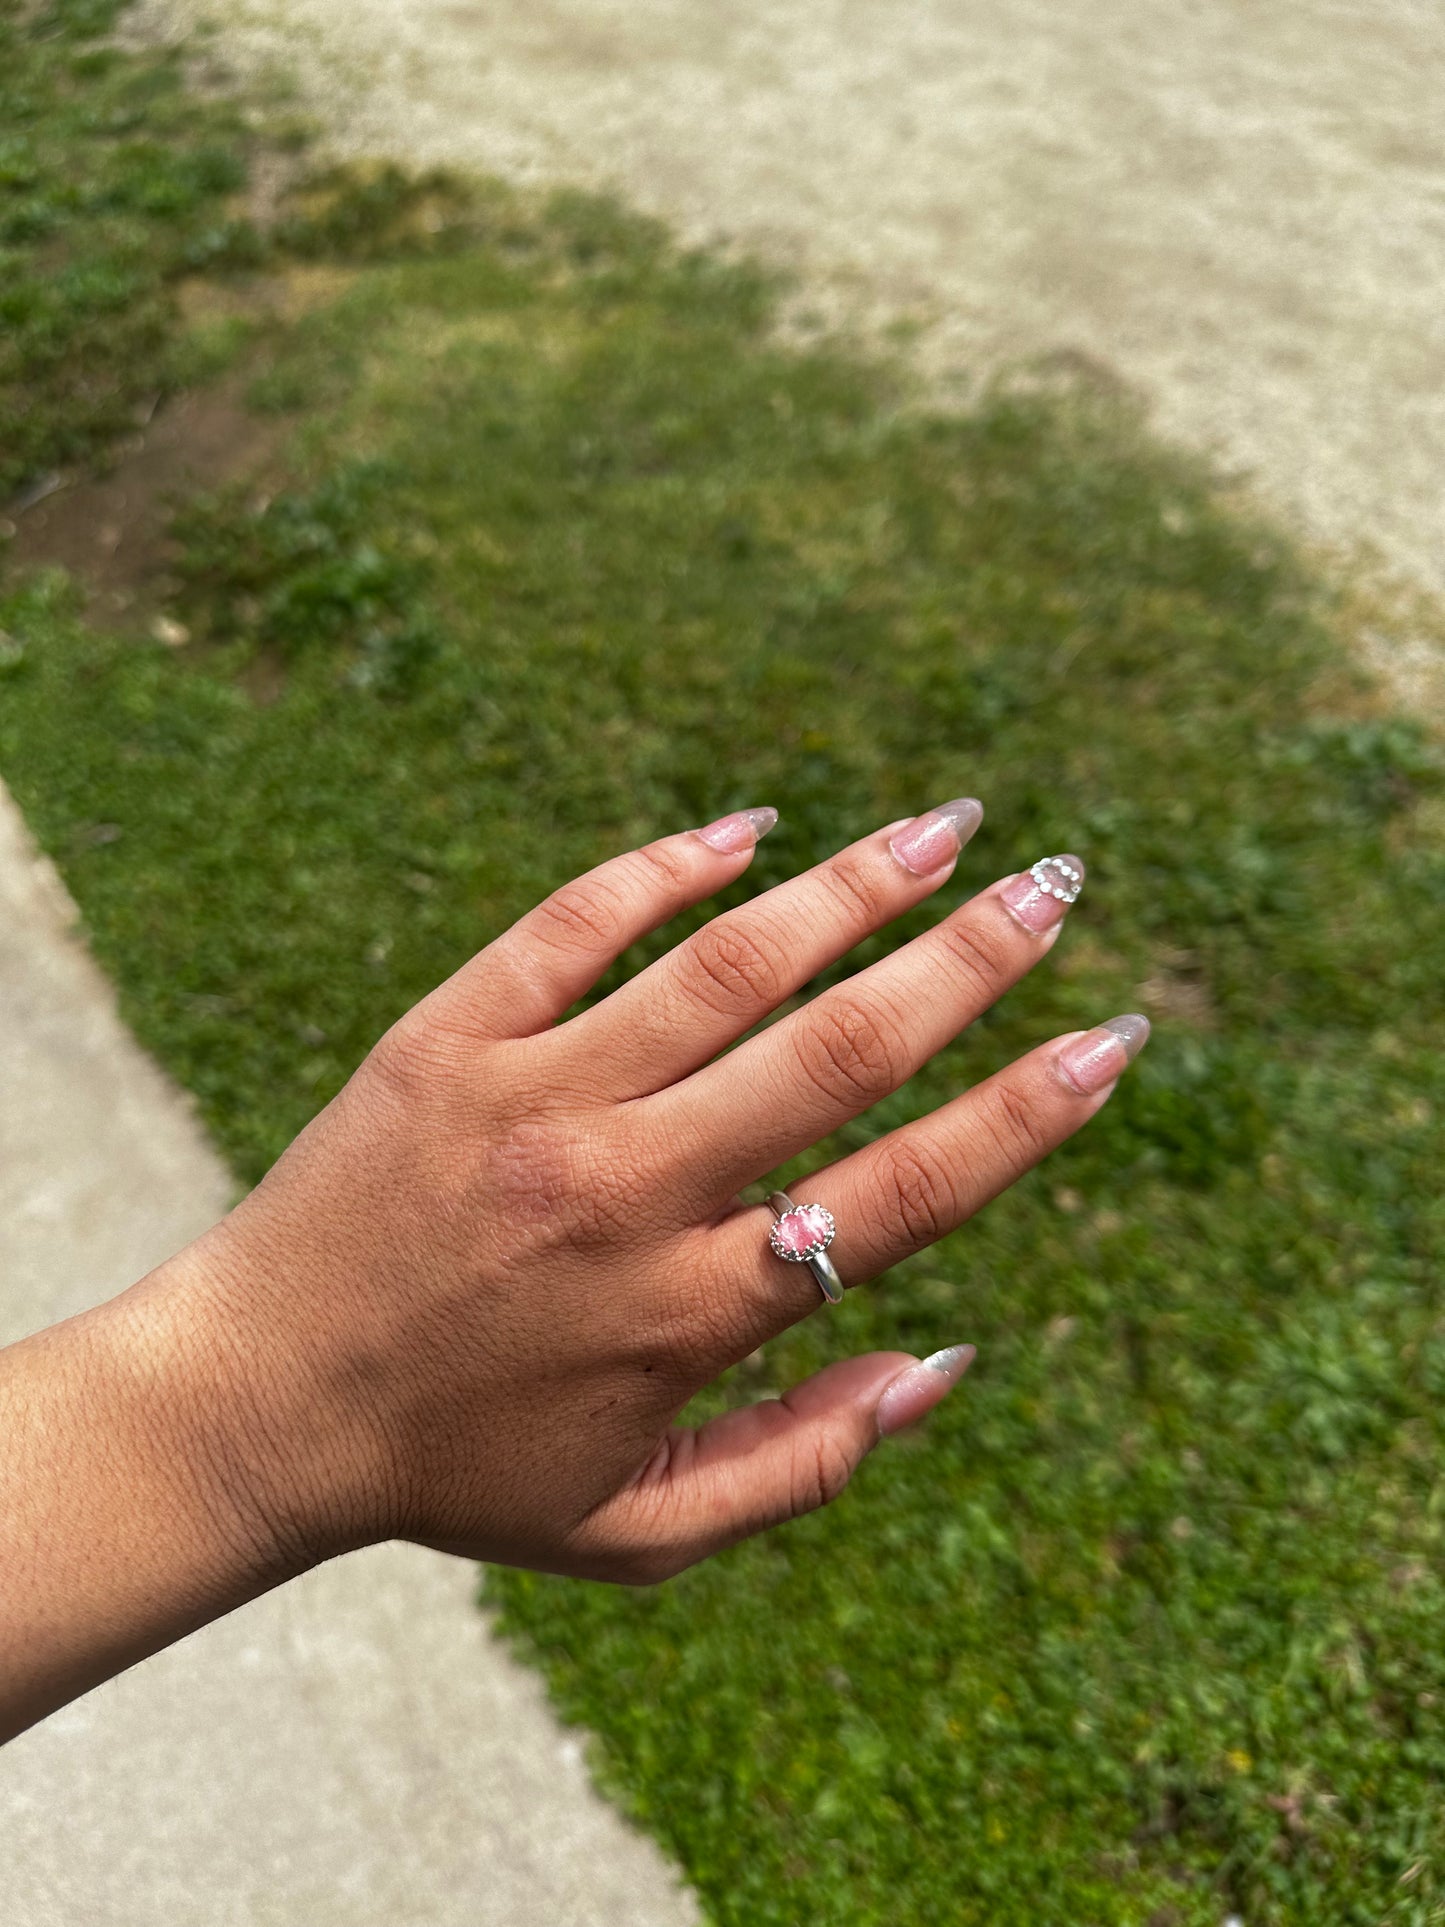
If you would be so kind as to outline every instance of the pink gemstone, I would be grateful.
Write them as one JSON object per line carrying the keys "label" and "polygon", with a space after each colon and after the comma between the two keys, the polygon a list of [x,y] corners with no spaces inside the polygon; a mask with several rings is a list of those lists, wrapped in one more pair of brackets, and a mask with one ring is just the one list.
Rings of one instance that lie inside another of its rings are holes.
{"label": "pink gemstone", "polygon": [[820,1205],[813,1204],[795,1208],[782,1215],[773,1225],[770,1236],[773,1249],[781,1256],[796,1260],[802,1260],[825,1248],[834,1235],[834,1222],[830,1213]]}

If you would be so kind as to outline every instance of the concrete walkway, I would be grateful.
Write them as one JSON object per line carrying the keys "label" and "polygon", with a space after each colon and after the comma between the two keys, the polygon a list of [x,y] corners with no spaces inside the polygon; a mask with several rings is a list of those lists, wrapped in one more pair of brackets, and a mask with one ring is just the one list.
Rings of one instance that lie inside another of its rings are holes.
{"label": "concrete walkway", "polygon": [[232,0],[143,0],[141,20],[161,34],[200,18],[217,22],[222,53],[244,71],[280,62],[341,150],[476,165],[516,177],[613,187],[697,237],[730,236],[797,271],[827,305],[924,317],[928,361],[972,373],[1032,355],[1091,365],[1144,396],[1163,432],[1214,452],[1325,543],[1370,546],[1404,580],[1445,590],[1445,132],[1445,10],[1437,0],[1283,0],[1257,7],[1230,0],[991,0],[528,0]]}
{"label": "concrete walkway", "polygon": [[[474,1570],[416,1547],[385,1546],[345,1559],[235,1614],[99,1690],[0,1751],[0,1916],[8,1927],[690,1927],[698,1913],[651,1843],[630,1831],[590,1787],[579,1741],[552,1718],[536,1678],[506,1657],[473,1604]],[[187,1108],[121,1026],[108,985],[75,937],[72,908],[52,868],[37,857],[9,797],[0,787],[0,1341],[6,1342],[119,1290],[221,1215],[231,1185]]]}

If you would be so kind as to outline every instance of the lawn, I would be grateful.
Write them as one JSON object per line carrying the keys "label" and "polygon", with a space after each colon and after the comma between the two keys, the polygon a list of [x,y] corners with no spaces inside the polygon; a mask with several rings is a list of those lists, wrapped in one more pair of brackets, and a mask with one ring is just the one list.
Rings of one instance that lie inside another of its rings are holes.
{"label": "lawn", "polygon": [[[949,900],[1056,848],[1083,852],[1090,883],[1049,963],[922,1075],[817,1156],[888,1130],[1051,1032],[1143,1007],[1157,1023],[1152,1046],[1091,1130],[954,1238],[770,1347],[702,1403],[750,1400],[852,1350],[977,1343],[968,1381],[927,1426],[875,1455],[839,1506],[645,1594],[492,1571],[485,1591],[566,1712],[592,1728],[600,1778],[678,1858],[717,1923],[1149,1927],[1445,1922],[1445,1653],[1440,968],[1445,909],[1440,756],[1349,668],[1337,602],[1279,536],[1104,400],[1014,386],[960,416],[933,411],[902,370],[829,342],[780,344],[768,281],[596,201],[383,175],[302,183],[269,237],[251,230],[232,195],[257,138],[223,101],[191,102],[174,61],[95,52],[96,17],[5,6],[0,109],[27,98],[49,145],[8,161],[49,204],[140,135],[81,112],[91,87],[140,99],[151,173],[213,155],[184,207],[125,207],[123,236],[78,193],[48,230],[0,223],[11,288],[123,251],[153,316],[87,413],[90,330],[25,373],[68,324],[6,336],[0,432],[16,485],[100,445],[135,399],[213,374],[272,429],[263,468],[182,505],[168,558],[117,632],[84,621],[75,584],[10,566],[0,592],[0,769],[68,880],[137,1033],[190,1089],[241,1180],[254,1181],[394,1016],[553,884],[627,843],[764,800],[783,813],[746,886],[763,888],[874,824],[967,791],[989,806]],[[79,118],[62,140],[45,105],[59,89]]]}

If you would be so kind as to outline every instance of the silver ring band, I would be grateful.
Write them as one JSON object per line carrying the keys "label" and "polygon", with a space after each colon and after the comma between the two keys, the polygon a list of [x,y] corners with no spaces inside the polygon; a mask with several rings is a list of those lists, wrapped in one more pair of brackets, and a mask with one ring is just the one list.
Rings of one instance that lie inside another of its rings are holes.
{"label": "silver ring band", "polygon": [[[832,1304],[841,1303],[844,1293],[843,1282],[826,1248],[832,1241],[837,1229],[832,1214],[820,1205],[796,1206],[784,1191],[770,1194],[768,1204],[776,1218],[769,1242],[775,1254],[787,1261],[806,1263],[825,1299]],[[789,1237],[780,1236],[786,1218],[789,1222]]]}

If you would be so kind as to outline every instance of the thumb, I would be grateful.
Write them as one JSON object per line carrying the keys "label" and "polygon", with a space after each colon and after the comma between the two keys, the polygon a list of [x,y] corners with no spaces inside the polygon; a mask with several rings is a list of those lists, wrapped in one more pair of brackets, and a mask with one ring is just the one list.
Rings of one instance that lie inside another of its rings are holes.
{"label": "thumb", "polygon": [[696,1429],[675,1426],[638,1479],[591,1515],[586,1536],[598,1552],[606,1546],[617,1577],[647,1583],[668,1576],[745,1537],[829,1503],[844,1490],[857,1467],[879,1440],[920,1419],[947,1394],[973,1361],[974,1347],[959,1344],[920,1360],[901,1352],[870,1353],[830,1365],[781,1396],[725,1414]]}

